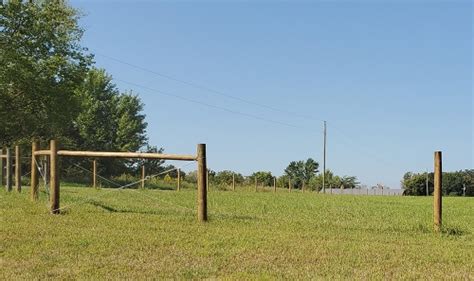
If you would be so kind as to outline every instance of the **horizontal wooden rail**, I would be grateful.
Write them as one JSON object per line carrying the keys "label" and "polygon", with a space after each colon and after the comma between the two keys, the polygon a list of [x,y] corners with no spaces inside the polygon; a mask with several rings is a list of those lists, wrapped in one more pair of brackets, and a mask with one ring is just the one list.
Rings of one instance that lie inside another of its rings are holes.
{"label": "horizontal wooden rail", "polygon": [[34,155],[37,156],[41,156],[50,155],[51,151],[49,150],[38,150],[34,152]]}
{"label": "horizontal wooden rail", "polygon": [[105,152],[83,151],[76,151],[60,150],[57,152],[59,156],[82,157],[112,158],[128,158],[151,159],[157,159],[174,160],[193,161],[197,160],[197,157],[193,155],[179,155],[171,154],[151,153],[129,152]]}

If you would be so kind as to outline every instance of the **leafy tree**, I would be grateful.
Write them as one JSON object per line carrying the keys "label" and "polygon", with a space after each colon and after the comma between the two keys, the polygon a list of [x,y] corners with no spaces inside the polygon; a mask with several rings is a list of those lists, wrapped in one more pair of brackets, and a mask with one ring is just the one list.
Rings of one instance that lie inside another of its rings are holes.
{"label": "leafy tree", "polygon": [[341,178],[341,184],[344,189],[349,189],[358,188],[360,184],[361,183],[357,181],[357,177],[353,176],[345,176]]}
{"label": "leafy tree", "polygon": [[[137,160],[137,167],[138,171],[141,167],[141,166],[145,165],[146,173],[149,175],[154,175],[162,172],[166,169],[163,166],[165,160],[159,159],[140,159],[142,160]],[[142,150],[142,152],[149,153],[163,153],[164,149],[162,148],[158,148],[155,146],[151,146],[147,144],[146,148]],[[180,176],[184,177],[185,176],[182,171]]]}
{"label": "leafy tree", "polygon": [[[452,172],[443,172],[442,189],[442,193],[445,195],[462,195],[464,186],[466,187],[466,195],[470,196],[474,195],[474,169],[469,170]],[[406,172],[402,180],[402,185],[405,195],[426,195],[426,179],[428,175],[428,186],[429,194],[432,194],[434,187],[434,173],[425,174],[427,173],[418,173]]]}
{"label": "leafy tree", "polygon": [[116,134],[116,142],[117,148],[121,151],[136,151],[147,142],[146,131],[147,124],[145,121],[145,116],[142,112],[144,106],[139,97],[131,93],[129,94],[121,94],[118,98],[116,112],[117,123]]}
{"label": "leafy tree", "polygon": [[33,137],[41,138],[62,137],[71,125],[78,112],[78,101],[75,91],[82,82],[92,60],[92,56],[85,54],[86,50],[79,43],[83,33],[82,29],[78,26],[79,13],[62,1],[47,0],[41,1],[25,1],[11,0],[0,6],[0,73],[0,126],[3,130],[0,142],[6,144],[22,139],[29,141]]}
{"label": "leafy tree", "polygon": [[318,171],[319,165],[315,160],[310,158],[305,161],[292,161],[285,170],[286,175],[291,178],[292,184],[295,188],[301,188],[304,181],[307,185],[311,178],[315,176]]}
{"label": "leafy tree", "polygon": [[[73,145],[80,149],[86,150],[109,151],[136,151],[146,146],[146,152],[162,152],[162,149],[158,149],[147,144],[146,129],[147,124],[144,120],[145,116],[142,113],[143,105],[137,96],[126,94],[120,94],[111,78],[104,70],[92,68],[87,74],[83,82],[77,90],[77,96],[80,100],[80,111],[74,123],[74,128],[69,135],[74,141]],[[137,173],[143,163],[143,160],[111,159],[102,159],[99,171],[106,176],[128,173]],[[154,171],[158,171],[163,162],[158,160],[148,160],[147,175]],[[71,162],[67,159],[66,163]]]}
{"label": "leafy tree", "polygon": [[271,172],[261,171],[257,171],[259,172],[254,172],[250,177],[251,184],[254,184],[255,180],[256,179],[257,179],[257,183],[258,185],[269,186],[273,185],[273,176]]}
{"label": "leafy tree", "polygon": [[87,73],[87,77],[77,91],[81,101],[81,111],[76,119],[75,125],[77,132],[76,140],[78,148],[82,149],[104,151],[112,151],[118,149],[119,145],[116,142],[116,131],[118,126],[117,121],[117,104],[119,93],[115,85],[111,82],[112,78],[103,70],[93,69]]}
{"label": "leafy tree", "polygon": [[224,171],[219,171],[215,176],[215,181],[217,184],[230,185],[232,184],[233,178],[233,176],[236,184],[241,184],[244,182],[244,178],[242,174],[233,172],[229,170],[222,170]]}

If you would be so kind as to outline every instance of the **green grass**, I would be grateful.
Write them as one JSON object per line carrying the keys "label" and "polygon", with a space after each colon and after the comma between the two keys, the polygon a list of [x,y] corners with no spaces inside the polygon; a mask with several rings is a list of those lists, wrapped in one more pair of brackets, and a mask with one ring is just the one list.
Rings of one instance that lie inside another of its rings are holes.
{"label": "green grass", "polygon": [[308,193],[280,191],[275,194],[271,192],[229,191],[211,191],[209,195],[210,222],[203,224],[197,222],[195,212],[196,193],[191,190],[180,191],[140,190],[93,190],[89,188],[61,187],[61,206],[71,206],[58,215],[49,215],[45,194],[41,193],[41,201],[30,203],[26,189],[22,194],[0,190],[0,279],[133,279],[137,280],[162,278],[277,279],[474,279],[474,198],[444,198],[444,227],[442,235],[432,233],[432,198],[422,197],[326,195]]}

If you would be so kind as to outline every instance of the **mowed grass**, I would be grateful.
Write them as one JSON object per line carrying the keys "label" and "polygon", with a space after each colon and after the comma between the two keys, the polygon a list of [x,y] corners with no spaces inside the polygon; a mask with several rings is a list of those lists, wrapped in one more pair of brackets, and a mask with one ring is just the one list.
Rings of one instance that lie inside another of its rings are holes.
{"label": "mowed grass", "polygon": [[196,222],[196,192],[189,190],[180,191],[138,190],[95,190],[77,187],[61,187],[61,206],[71,206],[63,210],[61,215],[49,215],[45,194],[41,193],[41,200],[36,203],[29,201],[27,189],[22,193],[0,191],[0,280],[27,279],[156,279],[160,278],[278,279],[474,279],[474,198],[443,198],[443,234],[432,233],[432,197],[422,197],[326,195],[310,193],[279,191],[275,194],[271,192],[231,191],[210,191],[209,196],[209,222],[204,224]]}

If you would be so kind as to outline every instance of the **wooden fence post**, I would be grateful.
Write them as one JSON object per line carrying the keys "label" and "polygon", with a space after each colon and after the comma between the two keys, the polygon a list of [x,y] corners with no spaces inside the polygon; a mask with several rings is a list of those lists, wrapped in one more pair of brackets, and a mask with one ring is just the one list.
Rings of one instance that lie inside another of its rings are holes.
{"label": "wooden fence post", "polygon": [[210,187],[209,182],[209,171],[206,167],[206,179],[205,177],[206,183],[206,188],[208,192]]}
{"label": "wooden fence post", "polygon": [[145,187],[145,178],[146,174],[145,165],[143,162],[141,169],[141,188],[144,189]]}
{"label": "wooden fence post", "polygon": [[197,144],[198,180],[198,220],[202,222],[207,221],[207,191],[208,185],[207,187],[208,175],[206,153],[206,144]]}
{"label": "wooden fence post", "polygon": [[35,201],[38,200],[38,192],[39,182],[38,177],[37,162],[36,157],[34,154],[39,148],[39,142],[37,141],[33,141],[32,143],[31,164],[31,177],[30,194],[31,200]]}
{"label": "wooden fence post", "polygon": [[97,161],[98,160],[94,159],[92,165],[93,163],[93,178],[92,180],[93,184],[92,184],[94,189],[97,188]]}
{"label": "wooden fence post", "polygon": [[180,191],[180,176],[181,178],[180,174],[180,170],[178,167],[177,174],[177,191]]}
{"label": "wooden fence post", "polygon": [[434,155],[434,194],[433,192],[434,198],[434,228],[437,233],[441,230],[442,222],[442,151],[436,151]]}
{"label": "wooden fence post", "polygon": [[290,193],[291,191],[291,178],[289,178],[288,183],[288,189]]}
{"label": "wooden fence post", "polygon": [[51,214],[59,214],[60,210],[59,211],[60,205],[60,193],[59,178],[58,159],[58,155],[57,153],[58,149],[56,140],[51,140],[50,143],[50,192]]}
{"label": "wooden fence post", "polygon": [[21,192],[21,163],[20,152],[20,148],[17,144],[15,147],[15,188],[17,192]]}
{"label": "wooden fence post", "polygon": [[259,191],[257,189],[257,178],[255,175],[255,192]]}
{"label": "wooden fence post", "polygon": [[2,148],[0,148],[0,186],[3,186],[4,180],[4,162],[3,157],[4,149]]}
{"label": "wooden fence post", "polygon": [[232,190],[235,191],[235,173],[232,173]]}
{"label": "wooden fence post", "polygon": [[6,189],[7,191],[11,191],[12,189],[12,163],[11,150],[10,148],[6,148]]}
{"label": "wooden fence post", "polygon": [[302,187],[302,191],[304,194],[305,190],[305,184],[303,180]]}
{"label": "wooden fence post", "polygon": [[273,182],[273,187],[275,193],[276,191],[276,177],[274,177]]}

